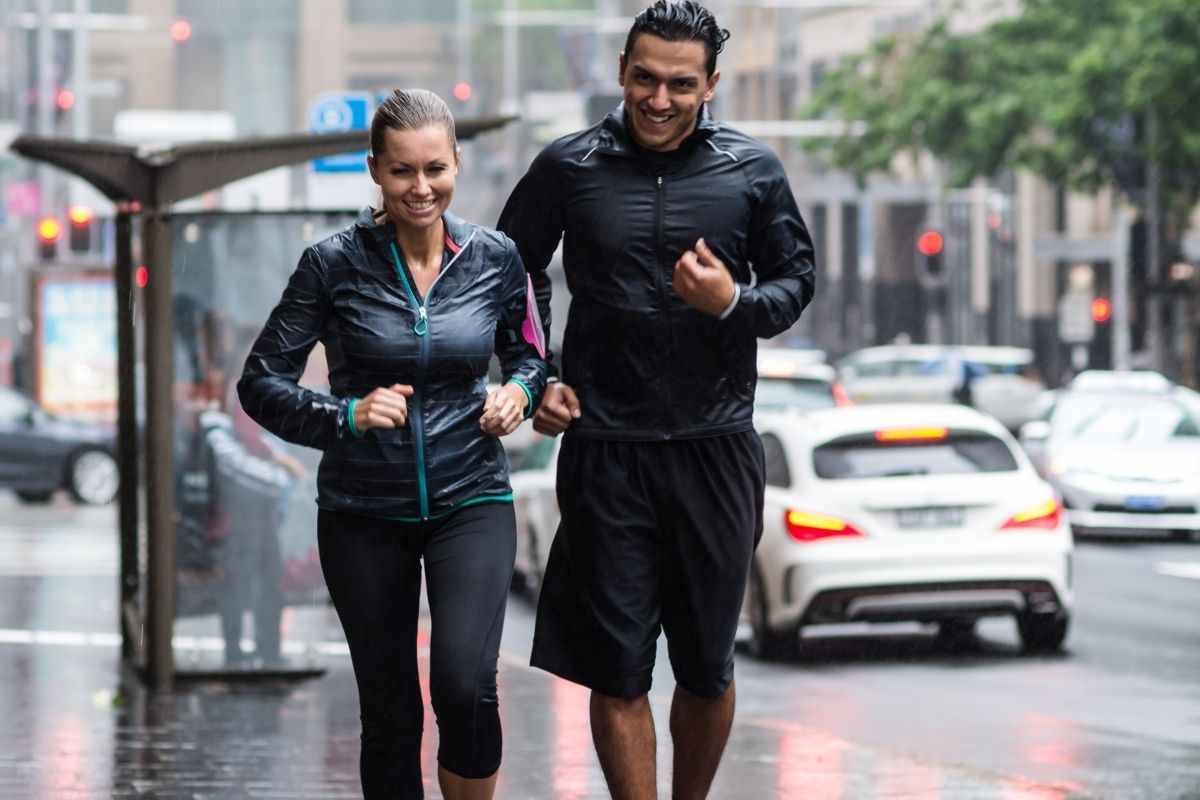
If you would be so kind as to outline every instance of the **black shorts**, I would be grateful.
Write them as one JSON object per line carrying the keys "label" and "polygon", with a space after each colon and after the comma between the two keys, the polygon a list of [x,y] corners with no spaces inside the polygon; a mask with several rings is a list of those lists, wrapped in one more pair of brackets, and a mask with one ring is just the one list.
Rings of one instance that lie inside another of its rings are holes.
{"label": "black shorts", "polygon": [[761,535],[764,482],[764,455],[757,433],[752,431],[708,438],[659,442],[624,442],[567,437],[561,447],[557,470],[557,493],[562,517],[549,557],[540,597],[531,664],[612,697],[635,697],[648,693],[660,630],[666,633],[670,660],[677,684],[701,698],[721,696],[732,681],[734,638],[753,552]]}

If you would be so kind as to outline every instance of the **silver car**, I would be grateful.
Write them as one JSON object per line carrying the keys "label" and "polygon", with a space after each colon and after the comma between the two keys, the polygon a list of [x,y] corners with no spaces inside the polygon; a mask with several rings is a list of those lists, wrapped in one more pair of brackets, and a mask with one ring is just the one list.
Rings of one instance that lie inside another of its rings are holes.
{"label": "silver car", "polygon": [[1187,540],[1200,532],[1200,394],[1145,373],[1110,374],[1084,373],[1064,390],[1057,391],[1046,420],[1026,424],[1021,431],[1021,441],[1037,467],[1060,494],[1076,535],[1169,535]]}

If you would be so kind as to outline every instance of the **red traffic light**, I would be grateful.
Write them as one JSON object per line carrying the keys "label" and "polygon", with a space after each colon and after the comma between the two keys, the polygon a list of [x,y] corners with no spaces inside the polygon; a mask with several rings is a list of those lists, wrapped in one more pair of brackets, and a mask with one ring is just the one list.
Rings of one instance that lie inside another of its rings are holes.
{"label": "red traffic light", "polygon": [[1112,311],[1111,302],[1106,298],[1102,297],[1098,297],[1092,300],[1091,307],[1091,315],[1094,322],[1099,323],[1103,323],[1108,322],[1111,318]]}
{"label": "red traffic light", "polygon": [[466,82],[457,82],[452,89],[452,93],[456,100],[464,103],[470,100],[472,93],[472,88],[470,84]]}
{"label": "red traffic light", "polygon": [[62,227],[60,222],[54,217],[44,217],[39,220],[37,227],[37,234],[39,241],[45,244],[52,244],[57,242],[61,236],[62,232]]}
{"label": "red traffic light", "polygon": [[192,36],[192,25],[186,20],[180,19],[173,22],[169,28],[169,33],[170,37],[174,42],[179,43],[187,41]]}
{"label": "red traffic light", "polygon": [[149,277],[148,268],[144,265],[139,265],[135,271],[135,283],[138,288],[144,288],[148,285]]}
{"label": "red traffic light", "polygon": [[63,88],[57,91],[55,97],[55,104],[58,109],[64,111],[69,110],[74,107],[76,100],[75,94],[71,90]]}
{"label": "red traffic light", "polygon": [[942,234],[935,230],[927,230],[921,233],[917,241],[917,249],[924,256],[931,257],[939,255],[943,252],[944,246],[944,238]]}

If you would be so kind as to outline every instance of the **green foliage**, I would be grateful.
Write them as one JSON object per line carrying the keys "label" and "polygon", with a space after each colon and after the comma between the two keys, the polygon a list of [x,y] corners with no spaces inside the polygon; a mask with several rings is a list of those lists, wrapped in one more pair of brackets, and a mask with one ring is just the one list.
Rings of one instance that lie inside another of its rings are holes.
{"label": "green foliage", "polygon": [[[872,172],[888,170],[896,153],[929,151],[949,165],[954,184],[1019,166],[1081,190],[1111,184],[1135,198],[1142,181],[1144,160],[1154,156],[1162,164],[1168,202],[1176,208],[1193,205],[1200,190],[1200,8],[1198,0],[1026,0],[1022,13],[974,33],[956,33],[944,22],[911,40],[887,40],[835,70],[820,87],[805,114],[866,122],[865,135],[814,142],[812,147],[829,154],[832,162],[862,179]],[[1145,135],[1147,118],[1157,115],[1158,136],[1152,144]]]}

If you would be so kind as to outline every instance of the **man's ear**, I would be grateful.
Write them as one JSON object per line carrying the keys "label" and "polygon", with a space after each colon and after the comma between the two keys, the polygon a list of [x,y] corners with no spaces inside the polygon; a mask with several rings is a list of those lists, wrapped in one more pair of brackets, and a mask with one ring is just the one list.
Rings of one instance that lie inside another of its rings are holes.
{"label": "man's ear", "polygon": [[706,91],[704,97],[704,102],[710,102],[715,94],[715,90],[720,78],[721,74],[719,70],[715,70],[712,75],[708,78]]}
{"label": "man's ear", "polygon": [[623,50],[619,55],[619,61],[618,59],[619,69],[618,82],[620,86],[624,87],[624,76],[626,65],[626,55]]}

